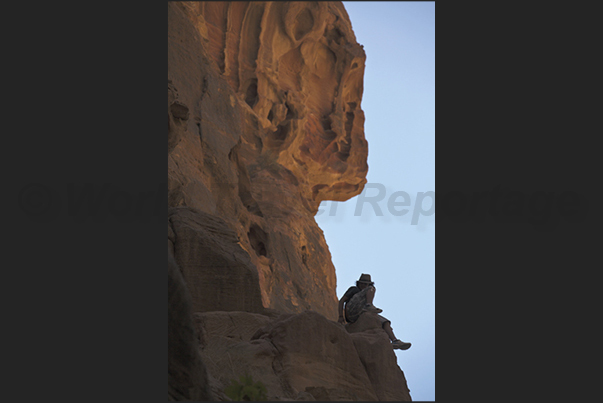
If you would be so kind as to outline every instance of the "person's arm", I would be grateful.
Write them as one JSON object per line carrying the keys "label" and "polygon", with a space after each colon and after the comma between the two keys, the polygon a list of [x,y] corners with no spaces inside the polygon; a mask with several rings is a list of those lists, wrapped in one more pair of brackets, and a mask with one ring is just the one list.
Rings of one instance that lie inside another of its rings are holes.
{"label": "person's arm", "polygon": [[345,324],[346,322],[344,314],[344,305],[348,300],[349,298],[345,295],[344,295],[339,302],[338,310],[339,314],[338,322],[342,324]]}

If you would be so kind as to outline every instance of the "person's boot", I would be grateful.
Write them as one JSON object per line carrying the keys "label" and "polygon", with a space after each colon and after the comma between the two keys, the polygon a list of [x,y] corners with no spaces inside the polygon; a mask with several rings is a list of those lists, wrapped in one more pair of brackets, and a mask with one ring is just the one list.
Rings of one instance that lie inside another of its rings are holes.
{"label": "person's boot", "polygon": [[403,342],[400,340],[398,339],[394,341],[393,340],[392,345],[394,349],[407,350],[411,347],[411,343]]}
{"label": "person's boot", "polygon": [[367,312],[374,313],[378,314],[383,312],[383,310],[374,306],[373,304],[367,303],[364,308],[363,311],[363,312]]}

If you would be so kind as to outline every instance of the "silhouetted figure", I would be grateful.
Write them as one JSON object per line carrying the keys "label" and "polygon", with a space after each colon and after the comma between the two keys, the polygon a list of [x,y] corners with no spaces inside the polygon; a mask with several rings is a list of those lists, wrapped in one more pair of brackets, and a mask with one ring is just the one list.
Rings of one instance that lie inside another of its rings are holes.
{"label": "silhouetted figure", "polygon": [[376,288],[371,280],[370,274],[362,274],[355,286],[350,287],[339,301],[339,318],[338,322],[345,325],[346,321],[352,323],[356,322],[362,313],[368,312],[377,314],[381,322],[383,329],[391,340],[394,349],[408,350],[411,346],[411,343],[401,342],[394,334],[391,325],[391,321],[384,317],[378,314],[383,311],[372,304],[376,292]]}

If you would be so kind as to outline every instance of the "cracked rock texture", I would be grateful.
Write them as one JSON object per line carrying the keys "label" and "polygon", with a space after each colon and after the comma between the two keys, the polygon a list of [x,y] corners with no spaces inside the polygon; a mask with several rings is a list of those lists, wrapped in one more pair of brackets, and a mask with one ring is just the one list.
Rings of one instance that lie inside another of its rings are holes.
{"label": "cracked rock texture", "polygon": [[[361,106],[366,53],[357,42],[342,2],[168,2],[168,254],[175,260],[168,264],[168,280],[181,285],[172,289],[168,303],[180,301],[177,308],[170,305],[168,340],[168,398],[175,400],[227,400],[222,391],[228,382],[247,371],[266,384],[272,400],[410,400],[404,377],[383,331],[370,326],[356,336],[337,323],[336,274],[325,238],[314,217],[322,200],[344,201],[361,193],[366,183],[368,146],[364,136],[364,115]],[[381,386],[379,371],[392,371],[398,374]],[[383,367],[370,356],[374,346],[378,359],[388,363]]]}

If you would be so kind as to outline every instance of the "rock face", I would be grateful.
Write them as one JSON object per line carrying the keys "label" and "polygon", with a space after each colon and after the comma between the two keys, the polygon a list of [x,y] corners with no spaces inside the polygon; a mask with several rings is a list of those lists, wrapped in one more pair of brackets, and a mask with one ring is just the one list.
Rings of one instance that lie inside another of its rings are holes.
{"label": "rock face", "polygon": [[183,401],[187,400],[198,401],[210,400],[214,397],[209,388],[207,371],[200,357],[192,315],[190,296],[183,278],[172,257],[168,253],[168,401]]}
{"label": "rock face", "polygon": [[270,400],[410,400],[407,385],[386,335],[369,320],[355,331],[337,324],[336,275],[326,241],[314,218],[321,200],[343,201],[361,193],[366,182],[368,145],[364,137],[364,115],[361,109],[365,53],[356,40],[347,14],[341,2],[168,2],[168,399],[173,400],[228,400],[223,391],[230,381],[246,373],[266,384]]}
{"label": "rock face", "polygon": [[374,401],[411,401],[405,377],[398,366],[388,337],[372,314],[363,315],[357,323],[363,330],[355,333],[313,311],[308,311],[301,314],[284,314],[277,317],[243,312],[217,312],[199,313],[195,315],[198,332],[201,336],[201,355],[207,364],[212,391],[218,397],[224,398],[222,392],[232,379],[237,379],[242,375],[251,375],[254,379],[262,381],[267,386],[269,400]]}
{"label": "rock face", "polygon": [[168,210],[169,227],[175,235],[174,255],[186,279],[192,298],[192,306],[195,311],[227,310],[261,312],[263,308],[261,298],[258,274],[247,252],[239,246],[239,242],[234,231],[219,217],[186,207],[179,207]]}
{"label": "rock face", "polygon": [[[168,199],[170,207],[186,207],[218,217],[234,231],[241,253],[247,254],[258,275],[262,305],[287,312],[301,312],[312,309],[335,321],[337,304],[335,270],[322,232],[314,220],[320,202],[327,199],[343,201],[361,193],[366,182],[368,146],[363,133],[364,115],[360,107],[366,53],[356,42],[347,14],[340,2],[169,2],[168,9]],[[180,256],[176,245],[176,260],[183,266]],[[177,228],[173,228],[177,242],[180,238]],[[210,309],[195,304],[197,310]]]}
{"label": "rock face", "polygon": [[410,394],[404,374],[397,364],[395,354],[392,354],[392,348],[388,337],[382,329],[376,314],[364,313],[355,323],[346,325],[346,329],[350,334],[360,359],[366,371],[379,401],[411,401]]}

